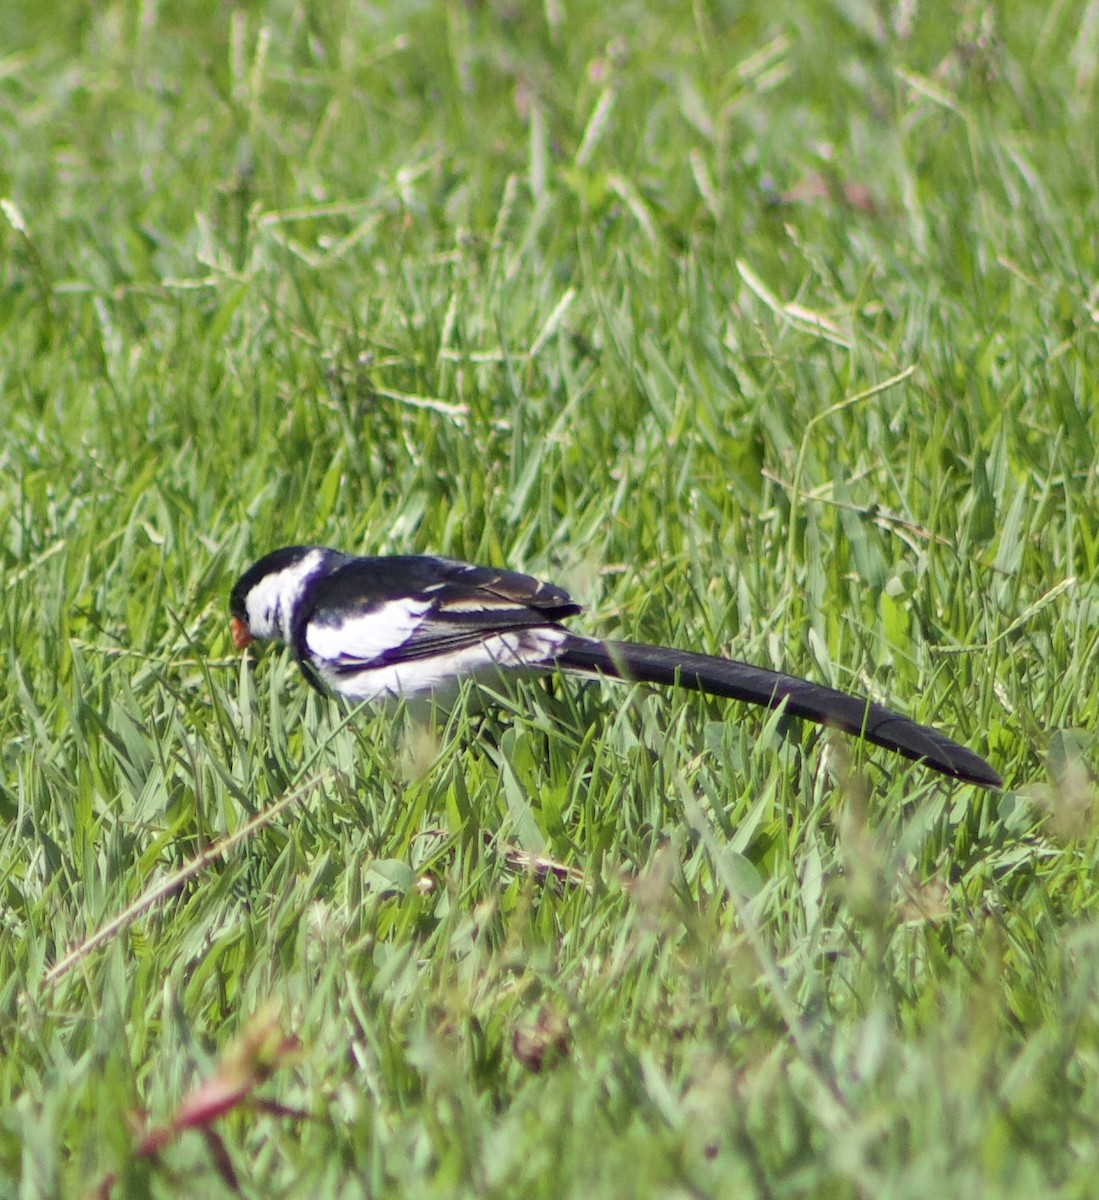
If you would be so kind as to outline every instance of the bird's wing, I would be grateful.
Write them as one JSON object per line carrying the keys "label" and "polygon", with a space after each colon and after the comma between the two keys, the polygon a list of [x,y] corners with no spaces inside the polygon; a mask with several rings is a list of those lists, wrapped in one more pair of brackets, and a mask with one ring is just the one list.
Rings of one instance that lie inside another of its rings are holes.
{"label": "bird's wing", "polygon": [[304,618],[296,640],[300,658],[321,658],[332,671],[347,672],[447,654],[472,646],[510,630],[555,625],[581,608],[562,590],[525,575],[489,568],[475,567],[445,559],[418,557],[402,559],[357,559],[337,571],[316,590],[310,612]]}

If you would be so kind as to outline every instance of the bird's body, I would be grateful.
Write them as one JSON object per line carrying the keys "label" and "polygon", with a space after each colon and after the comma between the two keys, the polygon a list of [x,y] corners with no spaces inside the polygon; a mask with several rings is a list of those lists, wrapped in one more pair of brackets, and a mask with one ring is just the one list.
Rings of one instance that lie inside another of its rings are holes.
{"label": "bird's body", "polygon": [[255,640],[282,640],[290,646],[308,680],[318,688],[356,702],[437,694],[461,679],[514,670],[537,671],[557,670],[649,683],[672,684],[785,711],[791,715],[841,729],[927,765],[941,773],[987,787],[1000,786],[999,776],[978,755],[938,733],[876,704],[804,680],[729,659],[633,643],[602,641],[570,633],[561,623],[582,610],[565,591],[526,575],[429,556],[361,557],[322,547],[298,546],[276,550],[252,566],[236,583],[231,596],[232,633],[238,649]]}

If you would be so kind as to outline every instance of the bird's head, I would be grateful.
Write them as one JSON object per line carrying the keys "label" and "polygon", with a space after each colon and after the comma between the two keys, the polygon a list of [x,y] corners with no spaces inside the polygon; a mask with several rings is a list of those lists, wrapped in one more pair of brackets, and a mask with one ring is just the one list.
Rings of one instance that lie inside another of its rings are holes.
{"label": "bird's head", "polygon": [[257,561],[237,581],[230,594],[231,634],[234,645],[239,649],[256,640],[280,639],[287,642],[291,641],[296,612],[307,588],[312,581],[329,573],[349,557],[337,551],[315,546],[291,546],[276,550]]}

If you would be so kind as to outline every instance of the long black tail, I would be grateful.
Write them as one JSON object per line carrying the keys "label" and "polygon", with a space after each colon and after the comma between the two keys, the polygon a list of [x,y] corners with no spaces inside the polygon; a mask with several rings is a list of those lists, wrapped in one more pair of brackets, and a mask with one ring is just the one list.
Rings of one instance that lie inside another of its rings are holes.
{"label": "long black tail", "polygon": [[788,714],[847,732],[912,759],[946,775],[991,789],[1002,786],[1001,778],[980,756],[932,729],[909,720],[880,705],[813,683],[738,661],[650,645],[570,637],[554,660],[560,667],[630,681],[680,686],[773,709],[782,705]]}

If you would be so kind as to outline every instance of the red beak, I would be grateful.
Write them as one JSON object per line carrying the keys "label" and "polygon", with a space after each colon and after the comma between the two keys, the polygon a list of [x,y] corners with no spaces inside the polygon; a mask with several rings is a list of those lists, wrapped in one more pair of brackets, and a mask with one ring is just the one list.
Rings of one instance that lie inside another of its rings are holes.
{"label": "red beak", "polygon": [[230,622],[230,630],[233,643],[237,649],[242,649],[251,643],[253,639],[248,626],[246,622],[234,616]]}

